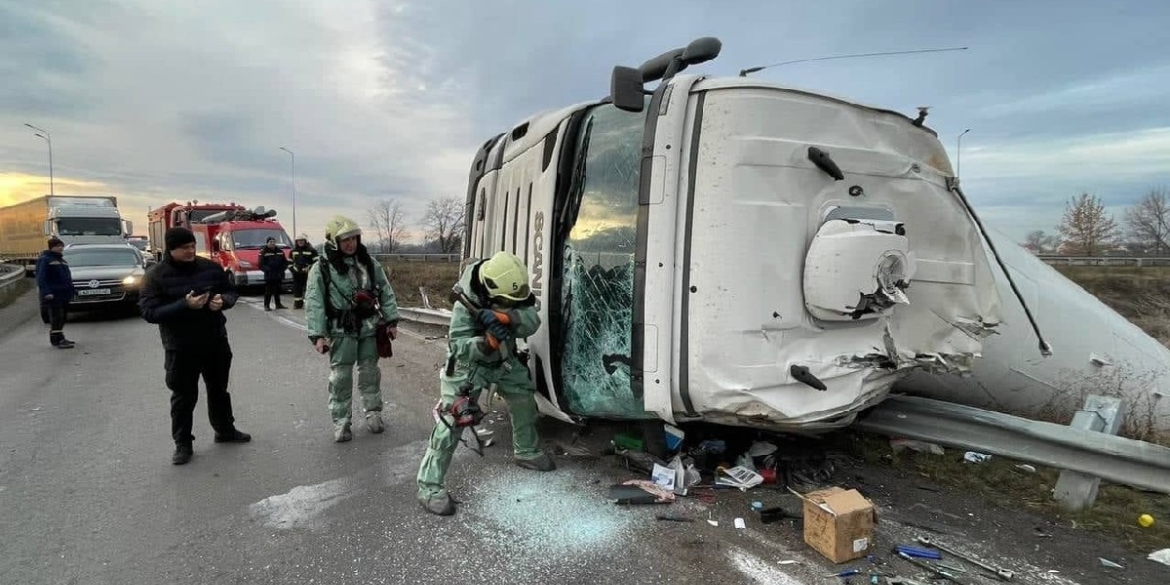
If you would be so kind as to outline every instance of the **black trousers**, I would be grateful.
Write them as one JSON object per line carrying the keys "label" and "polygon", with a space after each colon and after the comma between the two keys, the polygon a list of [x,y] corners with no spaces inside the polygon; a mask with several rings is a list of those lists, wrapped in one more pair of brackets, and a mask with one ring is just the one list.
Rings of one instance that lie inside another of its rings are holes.
{"label": "black trousers", "polygon": [[50,321],[50,343],[55,346],[65,339],[63,332],[66,316],[66,305],[55,303],[46,303],[46,307]]}
{"label": "black trousers", "polygon": [[275,302],[277,307],[283,307],[280,297],[282,282],[278,281],[274,282],[266,281],[265,285],[264,306],[269,309],[270,305],[270,300],[275,296]]}
{"label": "black trousers", "polygon": [[230,434],[235,427],[230,395],[227,390],[232,359],[231,347],[226,340],[210,342],[195,349],[165,350],[166,385],[172,391],[171,400],[172,436],[176,444],[193,442],[192,427],[193,413],[198,401],[198,380],[202,376],[206,389],[209,422],[217,434]]}
{"label": "black trousers", "polygon": [[301,308],[303,305],[303,298],[306,288],[308,275],[307,272],[302,271],[293,272],[294,286],[294,308]]}

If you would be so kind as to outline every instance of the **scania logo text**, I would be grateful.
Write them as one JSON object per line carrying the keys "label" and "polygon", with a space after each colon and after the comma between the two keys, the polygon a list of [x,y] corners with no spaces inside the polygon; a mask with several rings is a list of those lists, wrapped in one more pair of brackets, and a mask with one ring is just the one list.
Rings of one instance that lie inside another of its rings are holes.
{"label": "scania logo text", "polygon": [[536,297],[536,307],[539,311],[541,303],[543,280],[543,227],[544,217],[543,212],[537,212],[535,216],[533,242],[534,258],[532,270],[533,274],[532,285],[532,289]]}

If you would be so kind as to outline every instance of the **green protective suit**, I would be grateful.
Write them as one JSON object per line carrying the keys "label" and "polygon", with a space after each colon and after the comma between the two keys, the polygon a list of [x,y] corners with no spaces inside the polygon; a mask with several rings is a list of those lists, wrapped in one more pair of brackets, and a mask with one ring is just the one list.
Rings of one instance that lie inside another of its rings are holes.
{"label": "green protective suit", "polygon": [[[375,331],[380,320],[397,325],[399,314],[395,294],[381,265],[373,261],[373,277],[377,285],[380,310],[375,314],[361,321],[359,327],[352,331],[345,330],[341,318],[329,319],[326,309],[326,301],[339,314],[353,308],[351,300],[357,290],[372,288],[368,269],[357,259],[358,255],[345,257],[343,261],[349,268],[347,275],[342,275],[328,262],[329,255],[341,253],[328,244],[323,253],[309,271],[304,299],[308,337],[314,344],[317,338],[326,338],[330,346],[329,409],[335,425],[350,422],[352,409],[353,369],[356,363],[358,387],[365,412],[381,412],[383,405],[381,394],[381,372],[379,367]],[[329,300],[324,298],[323,269],[329,272]]]}
{"label": "green protective suit", "polygon": [[[516,356],[515,339],[523,339],[535,333],[540,325],[540,319],[531,296],[526,303],[508,309],[513,317],[511,328],[513,337],[508,353],[511,370],[505,370],[499,352],[485,350],[483,330],[477,325],[469,311],[458,302],[453,309],[449,329],[447,360],[440,374],[441,408],[445,412],[455,399],[458,387],[469,379],[476,391],[497,384],[496,390],[508,404],[513,432],[513,448],[516,459],[531,459],[541,456],[536,427],[538,412],[534,397],[535,385],[528,369]],[[445,494],[444,479],[459,441],[459,429],[451,430],[452,418],[444,414],[445,423],[437,422],[432,431],[428,448],[421,463],[417,479],[420,498],[440,497]],[[465,269],[459,282],[475,301],[478,295],[473,291],[482,290],[478,285],[473,286],[480,262]],[[463,429],[466,441],[473,442],[472,430]],[[486,302],[478,300],[479,306],[486,306]],[[487,398],[486,392],[481,395],[481,400]]]}

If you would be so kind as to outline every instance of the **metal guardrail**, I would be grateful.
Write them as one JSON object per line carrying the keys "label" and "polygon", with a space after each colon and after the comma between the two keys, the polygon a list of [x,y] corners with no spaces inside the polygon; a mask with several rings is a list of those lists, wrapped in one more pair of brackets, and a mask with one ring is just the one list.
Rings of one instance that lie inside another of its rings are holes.
{"label": "metal guardrail", "polygon": [[460,254],[371,254],[372,257],[380,261],[387,261],[391,260],[411,262],[437,262],[456,263],[460,262],[462,258]]}
{"label": "metal guardrail", "polygon": [[449,325],[451,317],[451,312],[444,310],[412,308],[399,307],[399,313],[401,318],[405,320],[429,325],[445,327]]}
{"label": "metal guardrail", "polygon": [[1043,254],[1036,256],[1049,265],[1060,266],[1132,266],[1137,267],[1170,266],[1170,257],[1147,257],[1125,256],[1096,256],[1092,257],[1082,256],[1068,256]]}
{"label": "metal guardrail", "polygon": [[0,264],[0,289],[7,287],[18,282],[25,277],[26,269],[22,266],[7,264]]}
{"label": "metal guardrail", "polygon": [[855,424],[860,430],[886,435],[920,440],[997,455],[1040,465],[1079,472],[1111,482],[1163,493],[1170,493],[1170,448],[1117,436],[1019,417],[920,397],[889,396]]}

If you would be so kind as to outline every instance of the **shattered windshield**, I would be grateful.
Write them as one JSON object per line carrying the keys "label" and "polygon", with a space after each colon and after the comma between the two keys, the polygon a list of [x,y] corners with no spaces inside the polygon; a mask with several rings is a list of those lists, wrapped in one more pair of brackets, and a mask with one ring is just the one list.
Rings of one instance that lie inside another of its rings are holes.
{"label": "shattered windshield", "polygon": [[645,416],[642,397],[634,395],[631,383],[631,340],[634,298],[634,264],[641,150],[645,114],[624,112],[610,105],[600,105],[591,110],[582,122],[583,130],[576,146],[575,177],[569,199],[574,208],[564,246],[562,305],[564,309],[564,352],[561,364],[562,386],[569,409],[578,415],[641,418]]}

